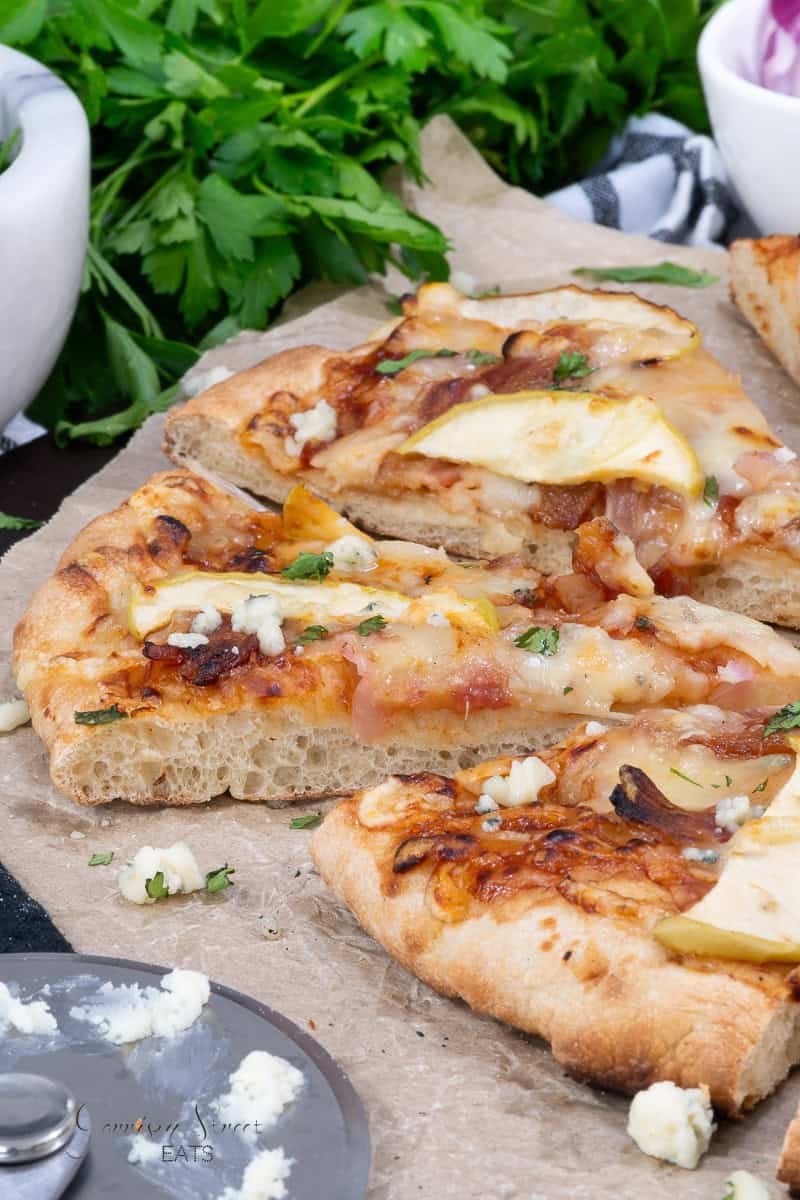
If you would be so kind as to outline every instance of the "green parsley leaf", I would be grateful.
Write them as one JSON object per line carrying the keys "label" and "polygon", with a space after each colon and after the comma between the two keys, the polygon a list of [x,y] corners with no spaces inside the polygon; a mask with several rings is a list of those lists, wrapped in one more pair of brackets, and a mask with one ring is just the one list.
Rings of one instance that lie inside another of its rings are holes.
{"label": "green parsley leaf", "polygon": [[16,127],[4,141],[0,142],[0,172],[6,169],[10,164],[12,160],[12,153],[17,143],[21,138],[22,132],[20,127]]}
{"label": "green parsley leaf", "polygon": [[753,794],[762,793],[765,789],[767,785],[768,779],[766,778],[753,789]]}
{"label": "green parsley leaf", "polygon": [[112,861],[114,857],[114,852],[96,852],[92,854],[88,864],[90,866],[109,865]]}
{"label": "green parsley leaf", "polygon": [[164,875],[163,871],[157,871],[153,877],[146,879],[145,884],[146,894],[151,898],[156,900],[168,897],[169,892],[165,884]]}
{"label": "green parsley leaf", "polygon": [[566,695],[570,693],[575,689],[571,686],[564,686],[562,694]]}
{"label": "green parsley leaf", "polygon": [[450,349],[444,348],[435,351],[420,349],[414,349],[400,359],[386,359],[379,362],[375,367],[376,372],[383,375],[392,375],[397,374],[420,359],[456,356],[457,352]]}
{"label": "green parsley leaf", "polygon": [[472,348],[466,351],[466,356],[472,364],[478,366],[495,364],[503,361],[502,356]]}
{"label": "green parsley leaf", "polygon": [[731,787],[733,780],[729,775],[725,774],[724,779],[726,787]]}
{"label": "green parsley leaf", "polygon": [[82,711],[74,711],[74,722],[83,725],[100,725],[109,724],[118,720],[127,718],[128,714],[120,709],[116,703],[105,709]]}
{"label": "green parsley leaf", "polygon": [[719,485],[715,476],[707,476],[705,479],[703,494],[703,500],[708,506],[713,507],[719,499]]}
{"label": "green parsley leaf", "polygon": [[297,640],[298,645],[305,645],[315,641],[323,639],[328,636],[328,629],[321,625],[312,625],[305,628]]}
{"label": "green parsley leaf", "polygon": [[316,554],[304,552],[298,555],[294,561],[283,568],[281,574],[288,579],[311,579],[316,578],[319,583],[332,570],[334,563],[334,556],[330,551],[325,551],[320,554]]}
{"label": "green parsley leaf", "polygon": [[385,628],[386,624],[386,620],[383,616],[379,614],[366,619],[359,623],[356,631],[363,636],[368,636]]}
{"label": "green parsley leaf", "polygon": [[214,894],[223,890],[233,885],[234,881],[230,879],[230,875],[235,872],[235,867],[230,867],[227,863],[223,866],[206,873],[206,889],[209,894]]}
{"label": "green parsley leaf", "polygon": [[557,627],[531,627],[514,640],[514,645],[533,653],[537,653],[547,656],[552,656],[556,653],[560,635]]}
{"label": "green parsley leaf", "polygon": [[30,518],[18,517],[0,512],[0,529],[11,530],[17,530],[32,529],[40,527],[44,522]]}
{"label": "green parsley leaf", "polygon": [[588,277],[596,281],[635,282],[649,282],[697,288],[705,288],[719,281],[719,276],[685,267],[668,261],[650,266],[642,266],[598,268],[579,268],[574,270],[574,274]]}
{"label": "green parsley leaf", "polygon": [[313,828],[320,824],[323,818],[322,813],[315,813],[293,818],[290,823],[290,829],[304,829]]}
{"label": "green parsley leaf", "polygon": [[392,315],[402,316],[404,312],[400,296],[391,295],[386,298],[385,306]]}
{"label": "green parsley leaf", "polygon": [[587,355],[577,351],[572,352],[562,351],[553,373],[553,379],[558,384],[562,383],[571,378],[583,378],[594,372],[598,368],[589,366],[589,359]]}
{"label": "green parsley leaf", "polygon": [[704,786],[676,768],[670,766],[670,772],[684,781],[699,788]]}
{"label": "green parsley leaf", "polygon": [[767,721],[764,731],[764,737],[776,732],[794,729],[800,727],[800,702],[790,702],[777,712]]}

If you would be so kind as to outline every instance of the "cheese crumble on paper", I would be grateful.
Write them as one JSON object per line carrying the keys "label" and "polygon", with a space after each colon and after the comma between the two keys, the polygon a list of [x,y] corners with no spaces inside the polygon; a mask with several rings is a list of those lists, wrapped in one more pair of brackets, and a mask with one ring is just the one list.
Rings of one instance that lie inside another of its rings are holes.
{"label": "cheese crumble on paper", "polygon": [[[265,1051],[253,1051],[243,1058],[238,1068],[229,1077],[230,1090],[212,1103],[211,1107],[218,1113],[220,1120],[233,1126],[240,1126],[237,1130],[246,1140],[253,1141],[258,1133],[272,1126],[287,1106],[295,1100],[303,1085],[304,1079],[303,1073],[286,1060]],[[257,1122],[259,1129],[251,1128]]]}
{"label": "cheese crumble on paper", "polygon": [[694,1169],[709,1146],[715,1127],[708,1087],[684,1089],[669,1081],[660,1081],[635,1094],[630,1107],[627,1131],[639,1148],[646,1154],[685,1168]]}
{"label": "cheese crumble on paper", "polygon": [[189,846],[183,842],[178,842],[167,848],[144,846],[139,849],[131,862],[121,869],[118,876],[118,885],[122,896],[128,901],[139,904],[155,903],[155,898],[148,895],[146,888],[147,882],[159,873],[163,874],[163,881],[169,895],[190,893],[205,887],[205,879]]}
{"label": "cheese crumble on paper", "polygon": [[19,698],[0,703],[0,733],[8,733],[29,722],[31,718],[28,706],[24,699]]}
{"label": "cheese crumble on paper", "polygon": [[109,982],[102,985],[91,1002],[82,1006],[75,1006],[69,1011],[72,1018],[95,1026],[100,1036],[106,1040],[119,1045],[152,1036],[170,1038],[190,1027],[199,1016],[210,995],[209,977],[197,971],[175,969],[162,977],[160,989],[153,987],[140,988],[138,984],[114,986]]}

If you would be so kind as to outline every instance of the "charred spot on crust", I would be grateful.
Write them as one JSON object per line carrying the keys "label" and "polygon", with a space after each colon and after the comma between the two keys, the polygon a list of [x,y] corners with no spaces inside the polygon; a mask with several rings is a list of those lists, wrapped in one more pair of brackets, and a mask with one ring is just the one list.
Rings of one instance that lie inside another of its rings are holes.
{"label": "charred spot on crust", "polygon": [[231,558],[228,565],[229,569],[241,571],[247,573],[268,573],[273,570],[273,561],[269,553],[256,547],[251,547],[246,550],[235,555]]}
{"label": "charred spot on crust", "polygon": [[547,844],[557,844],[576,841],[580,835],[574,830],[563,828],[556,828],[547,833],[543,840]]}
{"label": "charred spot on crust", "polygon": [[405,840],[398,848],[394,856],[393,873],[405,873],[426,860],[432,854],[437,861],[456,861],[466,858],[477,841],[471,834],[445,832],[437,834],[414,836]]}
{"label": "charred spot on crust", "polygon": [[191,537],[190,530],[182,521],[168,514],[160,514],[154,519],[159,533],[164,532],[176,548],[183,550]]}
{"label": "charred spot on crust", "polygon": [[423,788],[428,792],[453,798],[456,794],[456,786],[453,779],[430,772],[423,771],[409,774],[397,774],[396,778],[404,783]]}

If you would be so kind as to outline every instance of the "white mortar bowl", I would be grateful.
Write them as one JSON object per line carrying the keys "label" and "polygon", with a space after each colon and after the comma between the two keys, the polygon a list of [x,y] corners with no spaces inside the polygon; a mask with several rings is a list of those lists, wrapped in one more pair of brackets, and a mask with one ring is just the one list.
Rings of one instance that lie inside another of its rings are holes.
{"label": "white mortar bowl", "polygon": [[729,0],[712,16],[701,37],[698,49],[698,63],[715,139],[729,174],[745,208],[762,234],[800,232],[800,98],[776,93],[751,82],[741,76],[741,62],[756,37],[756,31],[767,0]]}
{"label": "white mortar bowl", "polygon": [[0,142],[18,128],[22,131],[13,162],[0,175],[0,427],[32,400],[48,376],[62,346],[76,306],[88,236],[90,147],[88,124],[82,106],[73,92],[39,62],[0,44]]}

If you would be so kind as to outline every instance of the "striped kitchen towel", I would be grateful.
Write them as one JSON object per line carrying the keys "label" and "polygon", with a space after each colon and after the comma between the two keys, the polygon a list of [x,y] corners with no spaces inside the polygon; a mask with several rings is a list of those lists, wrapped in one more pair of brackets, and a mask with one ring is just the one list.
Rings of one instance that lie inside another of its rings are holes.
{"label": "striped kitchen towel", "polygon": [[657,114],[631,118],[620,136],[615,138],[595,173],[545,197],[568,215],[631,233],[646,235],[664,242],[700,245],[725,244],[736,236],[746,236],[755,232],[742,211],[718,151],[711,137],[695,133],[672,118]]}

